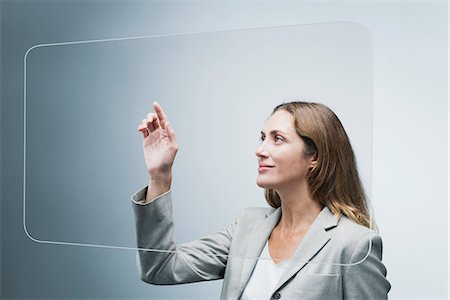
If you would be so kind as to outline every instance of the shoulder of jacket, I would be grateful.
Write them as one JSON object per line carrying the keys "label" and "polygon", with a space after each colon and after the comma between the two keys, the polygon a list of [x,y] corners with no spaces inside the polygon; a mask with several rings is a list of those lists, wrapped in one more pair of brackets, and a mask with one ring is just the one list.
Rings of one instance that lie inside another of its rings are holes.
{"label": "shoulder of jacket", "polygon": [[340,219],[338,225],[333,232],[333,240],[343,246],[343,250],[349,255],[353,253],[357,247],[363,245],[369,245],[370,240],[374,241],[377,243],[381,243],[381,237],[378,232],[370,228],[364,226],[355,222],[344,215]]}
{"label": "shoulder of jacket", "polygon": [[277,209],[270,207],[247,207],[242,209],[240,215],[239,214],[239,219],[244,220],[253,220],[262,219],[274,212]]}
{"label": "shoulder of jacket", "polygon": [[346,216],[342,215],[336,228],[339,233],[347,234],[351,233],[352,234],[348,237],[353,239],[356,241],[358,241],[365,236],[369,235],[370,234],[377,234],[377,232],[376,231],[372,229],[357,223]]}

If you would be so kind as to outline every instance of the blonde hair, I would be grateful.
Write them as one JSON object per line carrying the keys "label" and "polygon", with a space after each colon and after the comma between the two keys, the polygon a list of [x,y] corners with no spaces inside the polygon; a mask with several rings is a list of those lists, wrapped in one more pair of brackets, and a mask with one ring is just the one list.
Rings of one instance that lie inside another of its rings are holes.
{"label": "blonde hair", "polygon": [[[312,196],[326,206],[335,214],[343,214],[355,222],[364,226],[378,231],[375,221],[370,219],[367,204],[367,197],[358,173],[355,156],[348,137],[340,121],[331,109],[320,103],[298,101],[279,104],[270,115],[280,110],[284,110],[290,113],[294,118],[294,125],[297,132],[305,144],[304,157],[317,156],[317,165],[308,174],[307,179]],[[265,197],[270,206],[277,208],[281,206],[281,201],[277,192],[271,189],[265,189]]]}

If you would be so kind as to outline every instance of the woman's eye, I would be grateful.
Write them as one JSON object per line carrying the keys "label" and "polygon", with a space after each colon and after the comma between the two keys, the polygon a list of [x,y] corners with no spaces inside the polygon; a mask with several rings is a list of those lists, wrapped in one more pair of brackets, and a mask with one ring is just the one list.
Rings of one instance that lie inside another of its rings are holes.
{"label": "woman's eye", "polygon": [[[275,142],[279,141],[283,141],[284,139],[280,136],[275,136],[274,139]],[[266,139],[264,138],[266,137],[262,136],[258,139],[262,142]]]}
{"label": "woman's eye", "polygon": [[278,140],[283,141],[283,138],[279,136],[275,136],[275,139],[273,140],[277,141]]}

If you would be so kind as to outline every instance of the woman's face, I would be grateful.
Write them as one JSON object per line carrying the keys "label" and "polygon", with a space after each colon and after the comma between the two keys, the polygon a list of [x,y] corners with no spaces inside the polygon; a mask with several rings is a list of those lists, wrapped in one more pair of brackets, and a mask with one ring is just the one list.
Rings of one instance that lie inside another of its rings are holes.
{"label": "woman's face", "polygon": [[[313,166],[312,158],[305,158],[303,154],[304,148],[304,142],[297,133],[294,126],[294,117],[288,112],[284,110],[279,110],[272,115],[265,123],[264,127],[261,133],[261,143],[256,152],[259,164],[257,180],[257,185],[263,188],[276,190],[298,184],[300,181],[305,180],[309,168]],[[266,165],[270,167],[260,167]]]}

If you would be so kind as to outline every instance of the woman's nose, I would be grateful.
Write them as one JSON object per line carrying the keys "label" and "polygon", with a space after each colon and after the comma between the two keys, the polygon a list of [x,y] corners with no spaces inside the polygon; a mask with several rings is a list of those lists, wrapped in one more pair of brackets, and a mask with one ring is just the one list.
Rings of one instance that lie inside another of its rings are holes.
{"label": "woman's nose", "polygon": [[260,145],[255,152],[255,153],[258,158],[264,156],[268,157],[267,156],[267,152],[263,147],[263,145]]}

